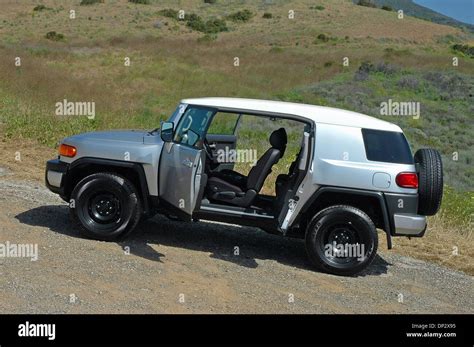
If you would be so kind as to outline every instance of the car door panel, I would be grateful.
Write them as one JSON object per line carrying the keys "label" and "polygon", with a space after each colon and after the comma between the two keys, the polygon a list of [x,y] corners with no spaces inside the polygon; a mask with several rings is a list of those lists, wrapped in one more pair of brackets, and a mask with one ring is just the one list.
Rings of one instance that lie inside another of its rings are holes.
{"label": "car door panel", "polygon": [[159,180],[160,198],[166,201],[173,208],[181,219],[190,220],[197,203],[197,199],[201,183],[204,154],[203,150],[181,144],[173,143],[167,143],[161,156],[160,163],[160,171]]}
{"label": "car door panel", "polygon": [[[236,149],[237,135],[211,134],[207,134],[206,138],[211,148],[213,157],[213,164],[216,165],[218,171],[225,169],[232,170],[235,164],[227,159],[231,158],[230,153]],[[229,155],[224,155],[227,153]],[[221,160],[224,159],[224,161]]]}

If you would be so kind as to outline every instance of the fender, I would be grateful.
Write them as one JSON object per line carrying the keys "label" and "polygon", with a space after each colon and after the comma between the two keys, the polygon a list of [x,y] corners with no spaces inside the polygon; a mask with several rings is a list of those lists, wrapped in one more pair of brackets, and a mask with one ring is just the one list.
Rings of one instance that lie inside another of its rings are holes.
{"label": "fender", "polygon": [[321,194],[326,193],[341,193],[350,195],[369,196],[376,198],[379,202],[382,213],[384,230],[386,234],[387,238],[387,243],[388,249],[392,249],[391,234],[392,227],[391,225],[387,205],[384,194],[381,192],[365,190],[347,188],[328,186],[323,186],[313,193],[313,194],[306,202],[303,206],[298,218],[295,222],[308,210]]}
{"label": "fender", "polygon": [[[149,191],[146,176],[144,170],[141,164],[133,162],[125,161],[121,161],[108,159],[104,159],[89,157],[83,157],[78,159],[70,164],[68,169],[68,173],[74,170],[90,165],[97,165],[107,167],[118,167],[123,168],[130,169],[134,171],[138,174],[140,186],[136,188],[140,189],[143,200],[145,214],[150,211],[149,195]],[[69,175],[65,175],[66,180],[65,185],[69,184]]]}

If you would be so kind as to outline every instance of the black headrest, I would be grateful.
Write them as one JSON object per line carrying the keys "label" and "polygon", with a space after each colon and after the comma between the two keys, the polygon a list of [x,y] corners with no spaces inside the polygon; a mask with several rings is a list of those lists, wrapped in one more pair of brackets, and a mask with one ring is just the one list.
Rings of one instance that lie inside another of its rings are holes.
{"label": "black headrest", "polygon": [[285,151],[287,143],[287,134],[285,129],[284,128],[280,128],[280,129],[274,131],[271,135],[269,140],[272,147],[278,149],[283,153]]}

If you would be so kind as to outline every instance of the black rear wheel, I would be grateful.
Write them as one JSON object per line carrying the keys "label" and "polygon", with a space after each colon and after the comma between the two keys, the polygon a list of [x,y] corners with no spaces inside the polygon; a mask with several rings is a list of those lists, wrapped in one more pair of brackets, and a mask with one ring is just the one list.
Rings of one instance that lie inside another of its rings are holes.
{"label": "black rear wheel", "polygon": [[358,273],[370,265],[376,254],[378,245],[378,241],[376,228],[369,216],[362,211],[354,207],[345,205],[339,205],[326,208],[315,215],[309,225],[306,232],[306,248],[309,259],[317,268],[326,272],[338,275],[353,275]]}
{"label": "black rear wheel", "polygon": [[86,236],[91,238],[108,241],[122,238],[133,230],[139,222],[142,213],[141,204],[138,193],[133,184],[123,177],[109,173],[97,173],[86,177],[79,182],[74,189],[71,195],[70,214],[80,227],[80,231]]}

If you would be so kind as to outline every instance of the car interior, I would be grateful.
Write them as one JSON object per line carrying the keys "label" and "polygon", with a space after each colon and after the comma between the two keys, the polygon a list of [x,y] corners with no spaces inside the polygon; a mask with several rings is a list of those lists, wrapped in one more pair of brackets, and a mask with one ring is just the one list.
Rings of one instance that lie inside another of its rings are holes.
{"label": "car interior", "polygon": [[[231,134],[215,134],[208,132],[203,142],[203,148],[206,153],[206,166],[207,182],[200,208],[213,207],[228,211],[245,212],[250,212],[255,215],[276,217],[283,208],[286,201],[292,197],[294,190],[300,184],[306,170],[305,166],[298,165],[301,161],[304,153],[309,153],[304,147],[309,145],[304,140],[303,132],[309,132],[310,126],[294,120],[288,122],[299,124],[301,131],[301,144],[295,156],[294,160],[289,166],[288,172],[277,175],[275,186],[275,195],[266,195],[261,192],[265,182],[276,165],[285,155],[287,151],[288,139],[287,129],[283,126],[273,131],[268,131],[268,147],[258,159],[246,176],[234,170],[234,163],[220,162],[216,160],[217,151],[226,148],[235,149],[239,138],[237,130],[239,121],[242,115],[238,115],[237,123]],[[268,117],[265,119],[276,120],[279,118]]]}

